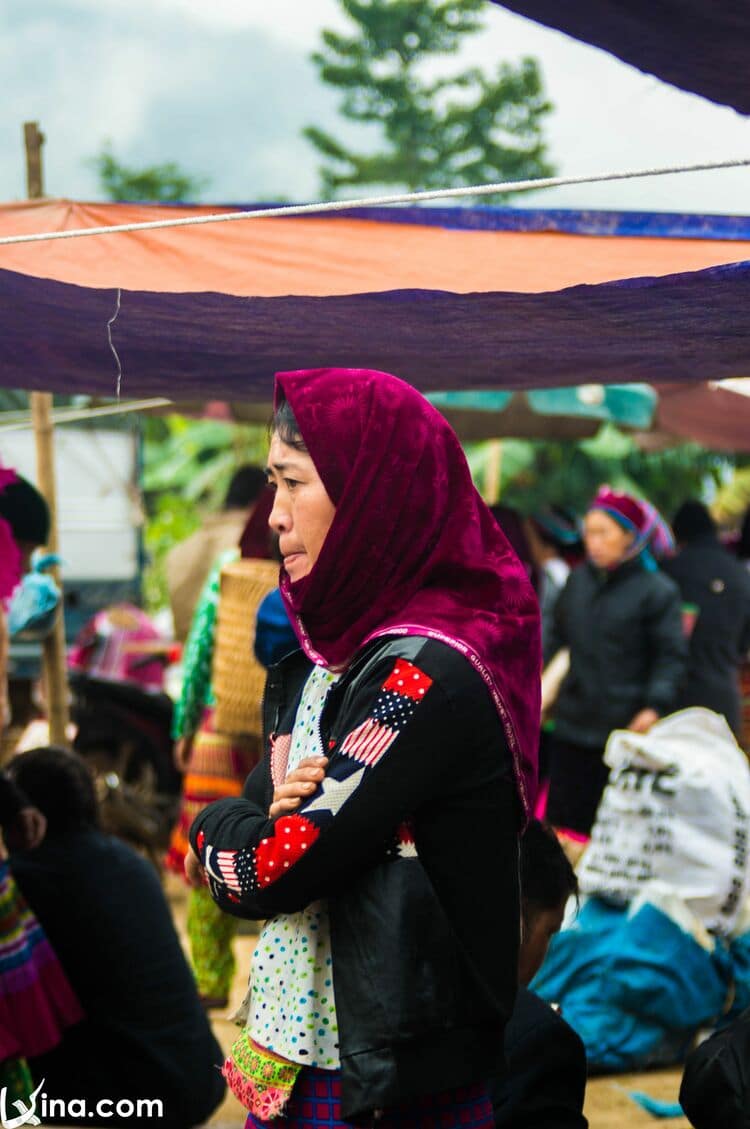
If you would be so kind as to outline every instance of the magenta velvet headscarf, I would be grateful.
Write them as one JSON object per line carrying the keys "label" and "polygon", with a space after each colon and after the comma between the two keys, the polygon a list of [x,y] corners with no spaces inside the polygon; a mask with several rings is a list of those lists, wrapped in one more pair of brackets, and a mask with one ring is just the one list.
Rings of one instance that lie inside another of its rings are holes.
{"label": "magenta velvet headscarf", "polygon": [[460,442],[446,420],[414,388],[390,374],[362,369],[318,369],[276,374],[275,398],[288,400],[313,461],[337,512],[312,572],[293,584],[282,567],[281,591],[303,648],[314,662],[333,667],[344,667],[359,648],[377,636],[394,634],[423,635],[441,640],[466,656],[484,679],[498,711],[512,753],[519,793],[527,815],[535,798],[538,743],[541,657],[538,605],[526,573],[475,487]]}

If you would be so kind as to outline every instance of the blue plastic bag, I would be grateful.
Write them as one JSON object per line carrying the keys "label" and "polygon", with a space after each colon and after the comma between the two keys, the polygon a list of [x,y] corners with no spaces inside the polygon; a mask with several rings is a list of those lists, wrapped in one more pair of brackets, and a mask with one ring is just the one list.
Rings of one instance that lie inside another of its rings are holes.
{"label": "blue plastic bag", "polygon": [[32,570],[23,577],[21,583],[12,596],[8,613],[8,629],[10,637],[16,640],[27,642],[43,640],[53,629],[61,595],[60,590],[52,577],[43,572],[47,568],[62,563],[60,558],[53,553],[42,557],[35,563]]}

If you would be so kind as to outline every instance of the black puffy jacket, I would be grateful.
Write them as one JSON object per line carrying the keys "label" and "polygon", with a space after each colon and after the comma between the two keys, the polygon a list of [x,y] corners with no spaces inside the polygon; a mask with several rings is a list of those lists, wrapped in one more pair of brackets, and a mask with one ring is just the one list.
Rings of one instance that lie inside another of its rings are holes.
{"label": "black puffy jacket", "polygon": [[[510,757],[500,721],[484,683],[465,658],[446,644],[420,637],[388,638],[369,643],[329,692],[321,720],[321,737],[329,758],[324,784],[291,816],[268,820],[273,789],[272,758],[290,732],[310,665],[299,651],[270,671],[264,706],[268,753],[246,782],[243,797],[212,803],[194,822],[190,838],[208,873],[212,895],[222,909],[241,917],[262,918],[299,911],[320,897],[328,899],[334,984],[340,1044],[343,1117],[357,1121],[420,1096],[490,1079],[502,1058],[503,1033],[516,993],[519,928],[518,845],[519,810]],[[384,719],[398,734],[365,770],[360,744],[373,717]],[[408,821],[417,852],[399,850],[399,828]],[[290,840],[297,845],[291,857],[280,851]]]}
{"label": "black puffy jacket", "polygon": [[641,709],[652,708],[662,717],[674,708],[687,660],[687,648],[682,629],[680,592],[675,582],[659,571],[648,572],[637,559],[605,573],[587,562],[573,570],[558,600],[552,630],[544,647],[547,662],[562,647],[570,648],[570,667],[553,710],[556,736],[592,748],[603,748],[611,731],[626,726]]}

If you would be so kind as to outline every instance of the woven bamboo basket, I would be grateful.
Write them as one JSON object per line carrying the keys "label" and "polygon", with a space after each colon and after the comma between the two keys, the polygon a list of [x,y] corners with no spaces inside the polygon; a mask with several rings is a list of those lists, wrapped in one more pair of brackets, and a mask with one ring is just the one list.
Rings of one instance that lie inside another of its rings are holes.
{"label": "woven bamboo basket", "polygon": [[279,567],[274,562],[252,559],[242,559],[226,563],[221,571],[217,626],[212,675],[216,703],[215,724],[218,731],[235,736],[248,735],[260,737],[262,733],[261,704],[267,671],[256,660],[254,654],[255,629],[257,610],[263,598],[278,585]]}

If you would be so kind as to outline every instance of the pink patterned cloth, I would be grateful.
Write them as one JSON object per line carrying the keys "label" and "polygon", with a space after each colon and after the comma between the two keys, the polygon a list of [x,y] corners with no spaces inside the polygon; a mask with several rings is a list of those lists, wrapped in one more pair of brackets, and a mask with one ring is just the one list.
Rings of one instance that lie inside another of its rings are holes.
{"label": "pink patterned cloth", "polygon": [[[13,536],[11,526],[4,518],[0,517],[0,604],[5,608],[14,590],[20,581],[22,570],[22,557],[21,552]],[[18,481],[18,475],[14,469],[0,465],[0,494],[8,486]]]}
{"label": "pink patterned cloth", "polygon": [[309,574],[293,584],[282,567],[281,592],[302,646],[312,661],[334,668],[344,666],[369,639],[386,634],[423,635],[438,639],[464,654],[484,680],[498,712],[513,758],[519,794],[527,816],[532,810],[536,786],[540,698],[541,645],[538,603],[525,571],[474,485],[459,440],[442,415],[416,390],[393,375],[362,369],[318,369],[276,374],[275,402],[289,401],[305,443],[337,512],[315,565]]}
{"label": "pink patterned cloth", "polygon": [[132,682],[148,689],[160,690],[163,686],[165,666],[158,654],[150,656],[147,644],[164,644],[164,654],[168,649],[165,640],[146,613],[134,605],[123,603],[108,607],[97,613],[84,625],[69,653],[68,666],[98,678]]}
{"label": "pink patterned cloth", "polygon": [[32,1057],[44,1053],[59,1044],[65,1029],[83,1019],[83,1013],[59,962],[37,920],[28,907],[15,884],[6,859],[0,862],[0,1061],[13,1057]]}
{"label": "pink patterned cloth", "polygon": [[22,554],[14,538],[10,525],[4,518],[0,517],[0,603],[5,608],[21,579],[22,569]]}

